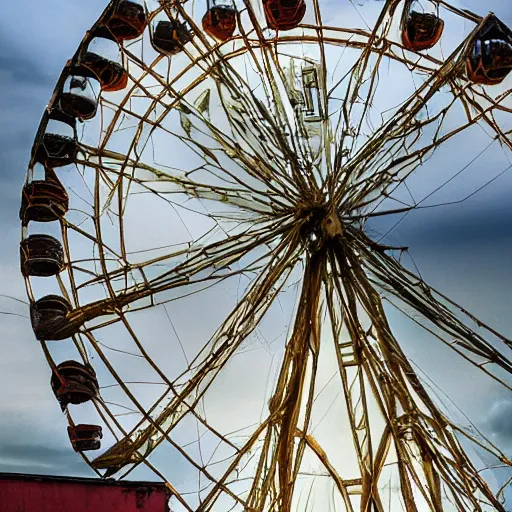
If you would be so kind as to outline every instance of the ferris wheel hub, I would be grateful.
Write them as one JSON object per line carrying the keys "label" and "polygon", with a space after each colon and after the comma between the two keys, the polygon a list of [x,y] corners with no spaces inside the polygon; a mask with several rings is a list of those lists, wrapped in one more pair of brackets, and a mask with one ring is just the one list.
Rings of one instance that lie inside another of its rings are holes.
{"label": "ferris wheel hub", "polygon": [[344,230],[343,224],[336,210],[328,204],[315,204],[307,206],[298,206],[296,216],[298,221],[302,223],[301,233],[314,253],[330,240],[338,237],[343,236]]}

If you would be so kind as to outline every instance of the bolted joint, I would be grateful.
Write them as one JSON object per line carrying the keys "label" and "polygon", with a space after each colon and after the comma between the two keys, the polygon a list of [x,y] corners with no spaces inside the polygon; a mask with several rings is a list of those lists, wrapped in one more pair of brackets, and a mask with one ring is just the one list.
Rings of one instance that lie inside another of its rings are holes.
{"label": "bolted joint", "polygon": [[343,235],[343,226],[339,217],[336,212],[332,212],[327,214],[321,223],[321,229],[323,234],[325,238],[334,238]]}
{"label": "bolted joint", "polygon": [[297,218],[302,220],[303,224],[301,229],[301,233],[310,251],[315,252],[317,251],[332,239],[343,236],[344,232],[343,224],[336,210],[325,205],[319,204],[315,204],[311,206],[298,209],[297,214]]}

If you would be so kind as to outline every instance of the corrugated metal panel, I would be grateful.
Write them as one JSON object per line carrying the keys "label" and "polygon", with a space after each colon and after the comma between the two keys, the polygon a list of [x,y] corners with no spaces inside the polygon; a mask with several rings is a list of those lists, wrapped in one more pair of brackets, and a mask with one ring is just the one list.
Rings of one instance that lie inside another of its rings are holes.
{"label": "corrugated metal panel", "polygon": [[166,487],[162,484],[143,482],[117,482],[107,480],[57,477],[0,473],[0,512],[169,512],[168,501],[170,496]]}

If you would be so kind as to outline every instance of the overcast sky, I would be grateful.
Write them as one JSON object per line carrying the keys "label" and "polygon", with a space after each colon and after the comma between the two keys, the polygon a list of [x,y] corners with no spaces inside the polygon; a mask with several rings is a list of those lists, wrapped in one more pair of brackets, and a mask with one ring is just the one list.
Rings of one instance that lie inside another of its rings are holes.
{"label": "overcast sky", "polygon": [[[24,179],[32,141],[41,115],[64,63],[72,55],[83,35],[104,8],[105,0],[80,1],[76,0],[24,0],[3,5],[0,26],[0,225],[2,237],[0,256],[0,294],[25,300],[25,292],[19,271],[19,248],[20,226],[18,215],[21,185]],[[512,244],[512,171],[460,205],[414,212],[392,232],[394,239],[408,246],[425,280],[449,295],[506,335],[512,336],[510,315]],[[25,305],[0,296],[0,310],[13,315],[1,315],[0,400],[0,471],[17,471],[41,473],[91,475],[90,471],[70,448],[65,431],[65,421],[49,387],[49,371],[41,350],[33,336]],[[475,385],[469,394],[465,385],[467,377],[463,368],[447,368],[423,346],[411,346],[411,357],[421,360],[423,369],[454,397],[483,429],[512,454],[512,398],[504,393],[491,393],[486,387],[479,396]],[[465,0],[464,5],[481,15],[483,6],[499,15],[508,25],[512,25],[512,2],[505,0]],[[494,171],[483,160],[472,176],[476,181],[479,175]],[[462,144],[456,157],[464,158],[464,148]],[[385,232],[385,224],[376,224],[375,229]],[[452,191],[457,199],[455,186]]]}

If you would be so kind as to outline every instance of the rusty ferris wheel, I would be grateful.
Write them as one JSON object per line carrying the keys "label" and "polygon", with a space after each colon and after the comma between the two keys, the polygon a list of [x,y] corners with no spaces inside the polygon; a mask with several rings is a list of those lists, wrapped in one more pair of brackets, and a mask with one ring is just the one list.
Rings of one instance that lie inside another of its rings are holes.
{"label": "rusty ferris wheel", "polygon": [[512,140],[505,120],[511,109],[512,31],[492,13],[482,17],[445,0],[389,0],[358,5],[349,0],[115,0],[108,5],[63,70],[37,133],[22,196],[21,266],[30,299],[32,326],[51,367],[51,386],[68,419],[71,444],[100,476],[126,477],[143,468],[166,482],[172,493],[172,510],[203,511],[504,511],[504,488],[492,489],[464,448],[475,445],[504,468],[512,466],[506,455],[477,429],[456,423],[407,357],[387,315],[390,308],[412,320],[431,342],[443,344],[473,368],[510,391],[510,341],[425,282],[402,262],[407,248],[385,244],[368,226],[374,218],[403,216],[422,207],[423,200],[401,194],[411,178],[428,170],[436,158],[478,127],[510,158]]}

